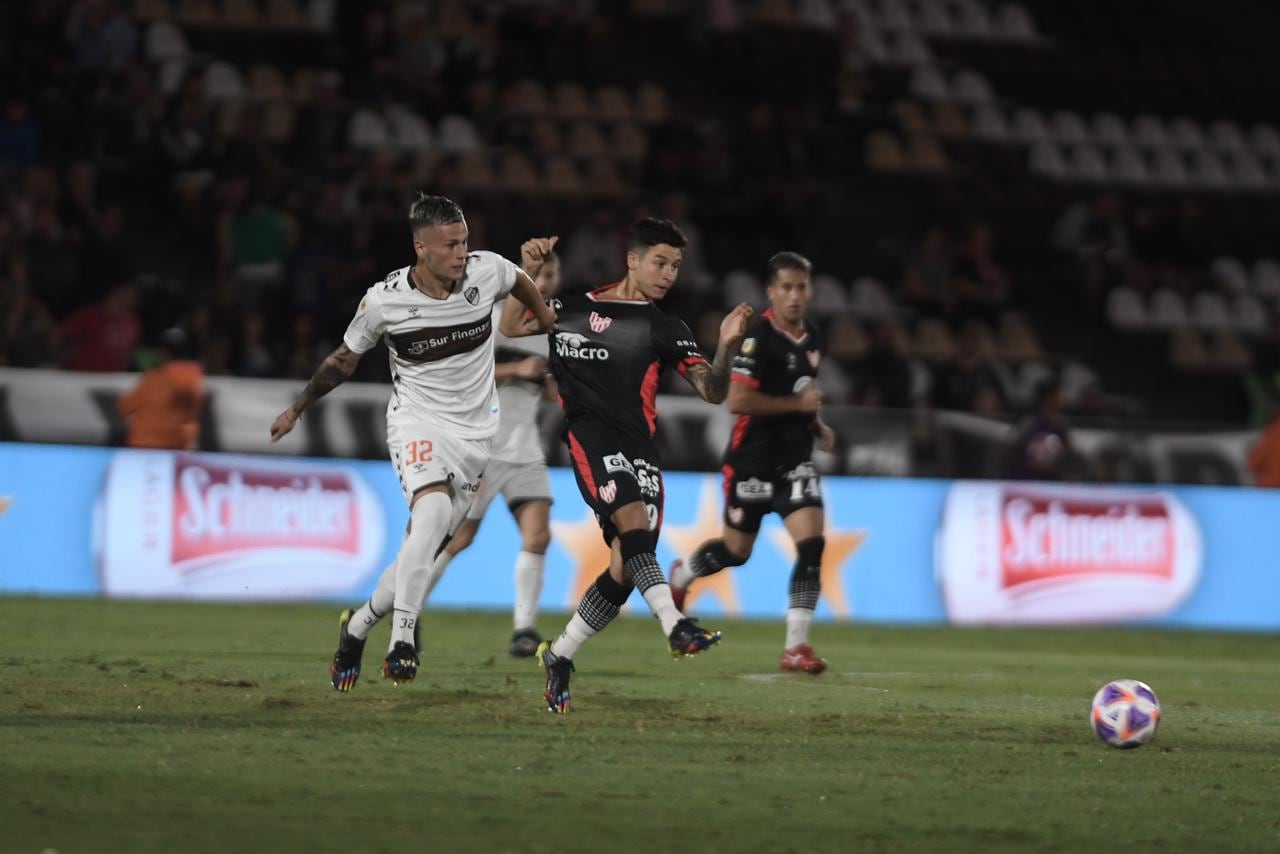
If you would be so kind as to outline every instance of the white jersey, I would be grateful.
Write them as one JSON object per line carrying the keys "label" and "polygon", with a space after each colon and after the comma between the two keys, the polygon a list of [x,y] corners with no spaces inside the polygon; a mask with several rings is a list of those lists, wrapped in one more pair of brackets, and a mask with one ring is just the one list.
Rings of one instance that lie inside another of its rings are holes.
{"label": "white jersey", "polygon": [[410,278],[410,267],[399,269],[368,289],[344,336],[345,345],[355,353],[366,353],[384,339],[388,348],[394,393],[388,405],[387,419],[436,422],[461,438],[490,438],[498,427],[499,409],[494,380],[493,328],[496,323],[494,309],[514,286],[519,267],[493,252],[482,251],[469,253],[465,273],[445,299],[435,299],[417,289]]}
{"label": "white jersey", "polygon": [[[543,383],[512,377],[497,382],[500,410],[498,430],[493,443],[492,457],[499,460],[524,463],[543,462],[544,454],[537,425],[537,418],[542,398]],[[510,338],[497,332],[494,345],[500,356],[505,353],[518,358],[534,355],[546,359],[549,351],[547,335],[538,335]],[[501,312],[501,304],[494,309],[494,325],[498,322]]]}

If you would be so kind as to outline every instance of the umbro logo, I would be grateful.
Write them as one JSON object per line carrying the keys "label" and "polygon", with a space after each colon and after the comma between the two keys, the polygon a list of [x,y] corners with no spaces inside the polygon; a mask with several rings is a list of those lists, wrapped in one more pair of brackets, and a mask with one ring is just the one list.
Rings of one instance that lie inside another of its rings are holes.
{"label": "umbro logo", "polygon": [[414,317],[418,316],[419,308],[415,306],[409,308],[408,311],[409,315]]}
{"label": "umbro logo", "polygon": [[594,333],[602,333],[611,325],[613,318],[602,316],[593,310],[588,318],[590,327]]}

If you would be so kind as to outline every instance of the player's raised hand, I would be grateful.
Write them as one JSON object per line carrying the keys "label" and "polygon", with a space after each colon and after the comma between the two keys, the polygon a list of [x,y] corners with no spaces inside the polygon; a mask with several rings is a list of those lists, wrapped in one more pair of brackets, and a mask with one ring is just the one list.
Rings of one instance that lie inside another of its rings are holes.
{"label": "player's raised hand", "polygon": [[748,322],[753,313],[753,309],[745,303],[740,303],[724,318],[720,326],[719,335],[720,345],[729,350],[734,350],[745,336]]}
{"label": "player's raised hand", "polygon": [[289,433],[294,427],[300,417],[300,413],[291,406],[275,418],[271,427],[270,440],[273,444]]}
{"label": "player's raised hand", "polygon": [[532,278],[536,278],[547,258],[558,241],[558,235],[544,238],[532,238],[524,242],[521,247],[521,268]]}

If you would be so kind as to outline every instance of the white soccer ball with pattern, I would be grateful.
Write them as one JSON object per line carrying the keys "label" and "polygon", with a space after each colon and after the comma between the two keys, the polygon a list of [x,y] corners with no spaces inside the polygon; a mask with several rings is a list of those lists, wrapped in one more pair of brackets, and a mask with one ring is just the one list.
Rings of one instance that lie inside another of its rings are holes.
{"label": "white soccer ball with pattern", "polygon": [[1108,745],[1122,749],[1135,748],[1147,743],[1154,737],[1161,717],[1161,706],[1153,690],[1146,683],[1131,679],[1119,679],[1108,683],[1098,690],[1093,700],[1090,721],[1095,734]]}

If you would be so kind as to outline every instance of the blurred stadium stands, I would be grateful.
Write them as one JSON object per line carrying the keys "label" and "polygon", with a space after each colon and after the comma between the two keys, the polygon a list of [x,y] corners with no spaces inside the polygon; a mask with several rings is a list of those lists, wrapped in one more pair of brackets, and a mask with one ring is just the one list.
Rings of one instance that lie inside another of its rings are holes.
{"label": "blurred stadium stands", "polygon": [[[352,2],[337,0],[52,0],[0,7],[0,64],[5,80],[0,140],[0,362],[17,367],[86,366],[72,337],[91,319],[132,364],[100,363],[104,371],[143,366],[162,329],[185,326],[209,375],[303,378],[336,343],[361,290],[409,259],[405,204],[417,187],[457,197],[468,213],[474,245],[511,253],[529,234],[561,234],[568,286],[595,285],[619,275],[623,231],[633,216],[652,212],[678,220],[695,240],[670,305],[712,347],[721,311],[739,299],[761,304],[763,260],[782,247],[810,254],[817,267],[814,313],[828,328],[833,353],[822,381],[830,402],[1008,416],[1025,410],[1037,383],[1053,372],[1069,376],[1068,403],[1075,416],[1246,425],[1264,420],[1260,379],[1276,372],[1280,268],[1274,234],[1280,207],[1280,75],[1270,57],[1278,10],[1245,3],[985,2],[981,0],[635,0],[625,2]],[[360,379],[382,379],[383,360],[366,359]]]}

